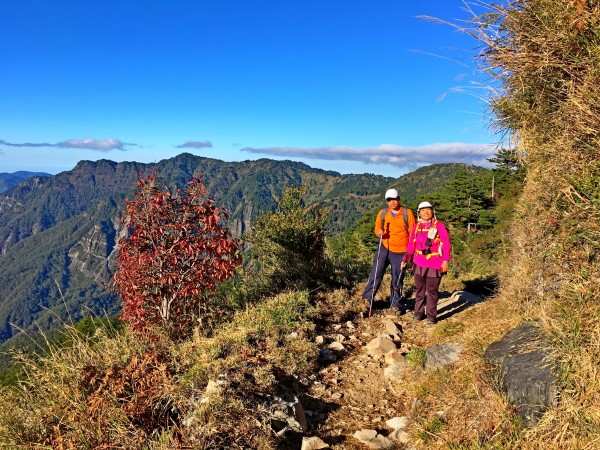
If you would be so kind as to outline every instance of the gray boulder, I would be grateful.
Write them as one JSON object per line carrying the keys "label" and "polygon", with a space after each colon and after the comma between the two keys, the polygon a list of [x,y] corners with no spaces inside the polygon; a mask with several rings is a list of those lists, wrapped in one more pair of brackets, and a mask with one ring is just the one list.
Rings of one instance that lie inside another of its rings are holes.
{"label": "gray boulder", "polygon": [[547,345],[543,340],[537,326],[532,323],[525,323],[506,334],[501,340],[491,344],[486,350],[484,355],[491,363],[500,367],[500,376],[502,388],[506,391],[509,400],[515,405],[517,414],[528,427],[538,422],[547,408],[557,403],[559,394],[558,377],[549,351],[545,349]]}
{"label": "gray boulder", "polygon": [[528,322],[515,328],[509,332],[500,340],[489,345],[485,351],[484,357],[496,366],[501,366],[505,357],[516,353],[523,350],[524,345],[536,341],[539,335],[539,329],[534,323]]}

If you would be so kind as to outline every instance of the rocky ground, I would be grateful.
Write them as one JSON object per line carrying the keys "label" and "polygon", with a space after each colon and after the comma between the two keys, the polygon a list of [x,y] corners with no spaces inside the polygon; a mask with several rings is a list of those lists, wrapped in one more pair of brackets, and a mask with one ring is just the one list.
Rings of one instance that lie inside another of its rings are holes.
{"label": "rocky ground", "polygon": [[306,415],[308,431],[303,434],[302,450],[323,448],[340,449],[388,449],[419,448],[419,441],[412,438],[410,430],[410,410],[415,407],[414,396],[408,395],[402,389],[403,380],[415,374],[411,370],[417,363],[425,364],[425,368],[435,368],[451,363],[460,357],[461,344],[455,343],[432,345],[436,327],[447,326],[460,315],[461,311],[481,301],[480,297],[464,292],[456,292],[451,295],[447,292],[440,300],[437,326],[423,321],[413,321],[410,306],[406,314],[399,316],[389,315],[388,304],[377,301],[369,318],[367,313],[359,314],[349,320],[330,320],[323,323],[317,341],[321,347],[321,370],[311,378],[309,390],[301,400]]}

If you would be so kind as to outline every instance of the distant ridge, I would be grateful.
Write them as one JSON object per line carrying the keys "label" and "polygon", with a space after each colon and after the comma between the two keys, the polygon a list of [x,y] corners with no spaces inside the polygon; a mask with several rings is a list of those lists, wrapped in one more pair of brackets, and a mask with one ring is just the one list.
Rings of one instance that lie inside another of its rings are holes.
{"label": "distant ridge", "polygon": [[29,178],[36,177],[49,177],[53,175],[41,172],[18,171],[13,173],[8,173],[4,172],[0,173],[0,194],[7,191],[13,187],[19,184],[25,180]]}

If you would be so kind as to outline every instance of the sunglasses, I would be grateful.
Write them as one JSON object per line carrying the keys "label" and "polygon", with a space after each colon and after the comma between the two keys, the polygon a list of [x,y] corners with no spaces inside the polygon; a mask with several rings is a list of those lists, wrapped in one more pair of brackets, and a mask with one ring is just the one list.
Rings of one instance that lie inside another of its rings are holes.
{"label": "sunglasses", "polygon": [[388,198],[387,197],[386,202],[389,202],[393,200],[398,200],[398,198]]}

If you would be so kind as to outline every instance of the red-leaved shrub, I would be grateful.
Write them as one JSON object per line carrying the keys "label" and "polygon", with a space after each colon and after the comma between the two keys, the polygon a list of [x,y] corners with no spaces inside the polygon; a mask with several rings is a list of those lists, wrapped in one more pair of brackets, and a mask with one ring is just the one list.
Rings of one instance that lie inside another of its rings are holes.
{"label": "red-leaved shrub", "polygon": [[221,222],[228,217],[224,209],[215,207],[213,199],[206,197],[205,187],[199,179],[193,178],[183,192],[176,190],[172,193],[166,186],[158,186],[155,174],[138,180],[134,200],[126,200],[126,208],[121,222],[128,234],[119,240],[118,267],[114,277],[114,284],[122,299],[121,318],[127,321],[137,330],[143,330],[150,326],[163,324],[174,334],[187,333],[200,320],[210,318],[211,309],[203,293],[216,290],[217,284],[232,276],[241,259],[237,242]]}

